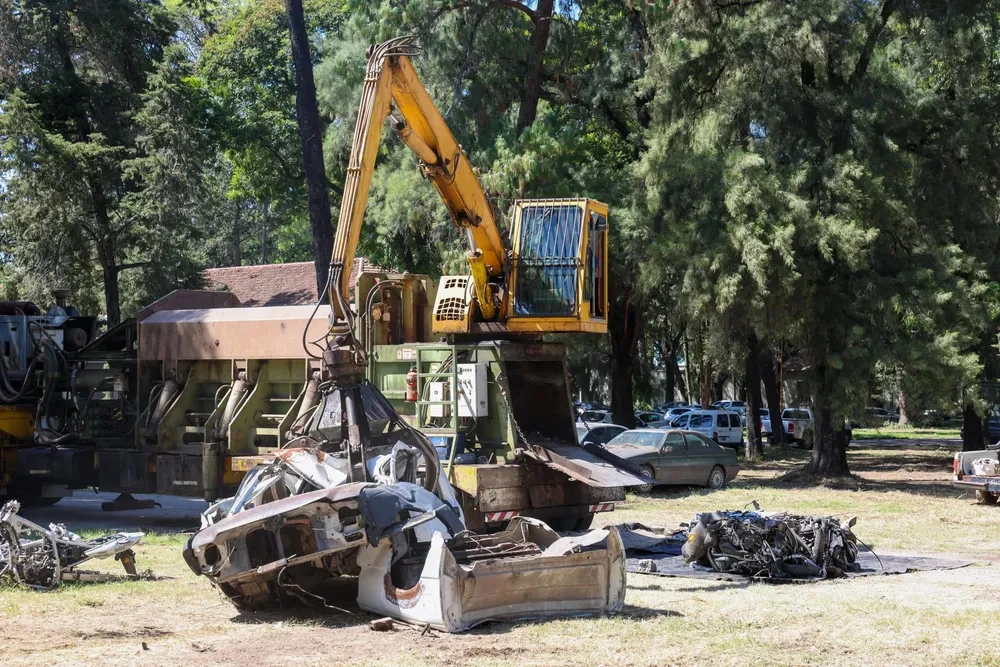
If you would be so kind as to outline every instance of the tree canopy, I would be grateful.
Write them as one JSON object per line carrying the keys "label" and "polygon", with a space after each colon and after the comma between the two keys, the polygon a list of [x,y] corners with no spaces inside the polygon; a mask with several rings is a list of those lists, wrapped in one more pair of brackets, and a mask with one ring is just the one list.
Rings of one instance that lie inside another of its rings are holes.
{"label": "tree canopy", "polygon": [[[846,473],[844,421],[874,402],[892,401],[913,416],[926,409],[959,410],[974,422],[1000,401],[998,385],[998,106],[999,2],[964,0],[778,0],[638,2],[627,0],[305,0],[301,8],[315,82],[325,179],[336,218],[369,44],[413,33],[423,49],[416,68],[483,181],[501,225],[518,197],[587,196],[609,203],[612,250],[610,335],[597,339],[563,336],[578,398],[611,404],[616,421],[631,426],[634,407],[674,400],[715,400],[727,385],[755,409],[782,400],[775,370],[793,360],[803,380],[794,400],[810,404],[818,418],[811,473]],[[44,300],[48,287],[72,284],[79,306],[117,320],[173,288],[197,284],[203,267],[315,259],[286,2],[279,1],[0,0],[0,281],[6,296]],[[436,275],[465,270],[460,240],[432,186],[422,180],[410,150],[386,130],[373,183],[359,252],[381,266]]]}

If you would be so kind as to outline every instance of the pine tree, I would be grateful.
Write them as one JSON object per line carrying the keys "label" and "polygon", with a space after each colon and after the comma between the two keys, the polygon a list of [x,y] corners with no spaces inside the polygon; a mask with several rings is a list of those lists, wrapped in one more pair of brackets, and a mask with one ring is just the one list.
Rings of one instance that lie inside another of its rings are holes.
{"label": "pine tree", "polygon": [[[710,317],[718,329],[753,330],[760,339],[793,339],[804,352],[811,370],[816,433],[809,474],[826,475],[848,473],[843,422],[879,360],[893,357],[901,341],[914,350],[959,350],[962,334],[956,312],[974,301],[982,248],[978,241],[996,215],[997,168],[996,117],[987,101],[997,88],[990,54],[996,53],[996,2],[830,1],[718,3],[681,0],[659,17],[654,34],[659,47],[648,77],[657,85],[649,147],[640,171],[649,193],[642,209],[664,232],[657,237],[660,257],[684,267],[684,307],[693,315]],[[968,369],[969,358],[955,352],[939,359],[949,369]]]}

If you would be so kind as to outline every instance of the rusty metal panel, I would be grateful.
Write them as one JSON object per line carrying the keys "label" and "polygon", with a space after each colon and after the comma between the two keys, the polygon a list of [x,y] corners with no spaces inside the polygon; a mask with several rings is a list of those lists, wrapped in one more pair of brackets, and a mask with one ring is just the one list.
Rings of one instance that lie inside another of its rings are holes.
{"label": "rusty metal panel", "polygon": [[511,487],[498,489],[483,489],[476,495],[476,500],[479,511],[486,512],[529,509],[532,505],[529,498],[528,489],[524,487]]}
{"label": "rusty metal panel", "polygon": [[645,483],[643,479],[637,475],[617,467],[576,445],[548,443],[543,446],[534,445],[525,451],[525,455],[560,471],[590,486],[597,487],[611,487],[636,486]]}
{"label": "rusty metal panel", "polygon": [[204,458],[200,455],[172,454],[165,454],[156,456],[156,479],[157,493],[170,495],[199,497],[203,496],[202,462]]}
{"label": "rusty metal panel", "polygon": [[240,307],[241,303],[234,293],[227,292],[179,289],[172,292],[140,310],[135,320],[141,322],[158,312],[166,310],[207,309]]}
{"label": "rusty metal panel", "polygon": [[303,333],[308,323],[307,340],[314,341],[323,337],[328,330],[330,307],[323,304],[309,322],[315,306],[291,306],[248,308],[227,308],[184,310],[164,310],[150,316],[140,324],[140,359],[144,361],[181,361],[247,359],[300,359],[308,357],[302,343]]}
{"label": "rusty metal panel", "polygon": [[595,487],[577,483],[562,484],[527,487],[531,508],[555,507],[571,505],[586,505],[624,500],[625,496],[623,487]]}

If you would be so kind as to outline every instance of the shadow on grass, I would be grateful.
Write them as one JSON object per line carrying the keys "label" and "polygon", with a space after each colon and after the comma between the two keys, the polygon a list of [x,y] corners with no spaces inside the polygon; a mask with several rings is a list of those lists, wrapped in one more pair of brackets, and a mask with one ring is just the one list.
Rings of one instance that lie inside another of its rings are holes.
{"label": "shadow on grass", "polygon": [[339,604],[347,613],[330,609],[316,609],[299,605],[273,609],[249,610],[242,610],[230,620],[235,623],[249,625],[272,625],[279,622],[294,625],[328,628],[332,629],[364,625],[378,617],[359,609],[352,599],[349,603]]}
{"label": "shadow on grass", "polygon": [[[716,580],[706,580],[704,585],[686,585],[672,589],[676,592],[691,592],[704,593],[733,590],[747,588],[754,582],[741,578],[741,580],[734,581]],[[688,581],[693,581],[689,578]]]}
{"label": "shadow on grass", "polygon": [[[760,487],[778,489],[824,488],[856,491],[901,492],[930,497],[955,498],[972,498],[974,493],[951,487],[948,478],[952,467],[953,452],[939,447],[901,448],[897,446],[872,444],[863,446],[852,445],[848,452],[850,475],[821,478],[805,474],[804,470],[811,457],[811,450],[786,446],[773,446],[765,449],[763,460],[749,463],[741,462],[744,471],[730,484],[734,487]],[[649,497],[667,499],[710,494],[714,491],[698,487],[661,486],[654,489]],[[919,478],[938,473],[937,479]]]}

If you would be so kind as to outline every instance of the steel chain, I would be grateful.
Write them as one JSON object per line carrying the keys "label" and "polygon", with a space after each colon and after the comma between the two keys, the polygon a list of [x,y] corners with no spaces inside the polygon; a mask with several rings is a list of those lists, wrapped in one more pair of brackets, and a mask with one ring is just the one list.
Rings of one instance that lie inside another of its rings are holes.
{"label": "steel chain", "polygon": [[514,413],[504,388],[505,376],[501,371],[497,378],[497,385],[504,403],[508,411],[508,414],[514,426],[518,436],[525,445],[530,445],[529,441],[519,425],[514,415]]}

